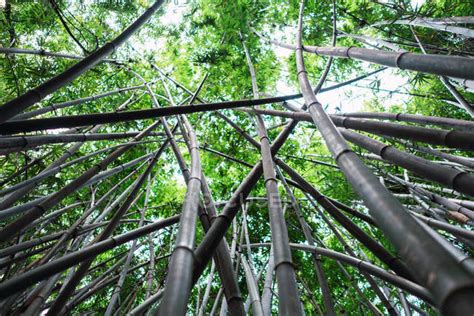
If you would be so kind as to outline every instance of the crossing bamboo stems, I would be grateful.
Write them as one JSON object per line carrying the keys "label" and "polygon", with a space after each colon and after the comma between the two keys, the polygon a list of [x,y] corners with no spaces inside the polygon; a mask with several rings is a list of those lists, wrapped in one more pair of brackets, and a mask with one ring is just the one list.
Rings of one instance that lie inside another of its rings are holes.
{"label": "crossing bamboo stems", "polygon": [[[0,190],[0,195],[4,195],[10,193],[26,186],[33,183],[37,186],[43,180],[48,177],[53,175],[63,170],[63,169],[71,166],[95,156],[111,150],[115,149],[119,147],[125,146],[129,143],[120,144],[102,149],[96,151],[85,155],[55,167],[49,169],[44,171],[39,174],[21,182],[6,188]],[[143,144],[143,141],[136,144]]]}
{"label": "crossing bamboo stems", "polygon": [[[12,223],[4,227],[0,232],[0,241],[4,242],[15,235],[19,231],[28,225],[32,221],[38,218],[48,210],[59,203],[64,198],[78,189],[101,170],[103,170],[111,163],[117,159],[128,150],[133,147],[133,145],[129,145],[120,148],[114,151],[105,158],[99,163],[90,168],[77,178],[58,191],[39,203],[30,208],[27,213]],[[160,123],[156,121],[134,138],[134,141],[138,141],[153,131]]]}
{"label": "crossing bamboo stems", "polygon": [[[372,289],[379,298],[387,310],[389,314],[394,315],[398,315],[398,314],[392,303],[389,298],[389,296],[384,293],[383,288],[380,287],[372,277],[371,275],[366,273],[362,273],[362,274]],[[356,253],[345,240],[342,236],[340,232],[332,222],[322,213],[314,202],[314,201],[308,198],[310,203],[333,233],[344,248],[344,249],[350,256],[357,257]],[[363,251],[358,251],[359,255],[363,257],[367,261],[369,260]]]}
{"label": "crossing bamboo stems", "polygon": [[[74,155],[84,144],[84,141],[79,143],[75,144],[66,150],[66,152],[44,169],[39,175],[44,175],[59,166],[65,163],[65,161]],[[22,197],[28,193],[35,188],[35,184],[31,184],[21,189],[17,190],[1,201],[0,202],[0,209],[5,209],[11,206]],[[88,133],[93,133],[98,131],[102,126],[94,126]],[[117,111],[124,109],[127,105],[127,103],[123,103],[117,107]]]}
{"label": "crossing bamboo stems", "polygon": [[[138,195],[142,186],[163,152],[164,148],[162,147],[157,150],[146,169],[140,176],[134,184],[132,190],[123,203],[114,214],[110,222],[99,235],[95,239],[92,243],[97,243],[106,239],[111,235],[124,215],[136,201]],[[48,315],[55,315],[61,312],[65,304],[77,285],[84,276],[92,263],[95,257],[92,257],[82,262],[69,281],[64,284],[56,299],[52,304],[48,311]]]}
{"label": "crossing bamboo stems", "polygon": [[[126,277],[128,268],[130,264],[135,251],[137,250],[137,239],[133,240],[133,241],[128,254],[125,262],[124,267],[121,273],[118,281],[115,287],[107,307],[105,315],[112,315],[116,305]],[[151,183],[150,174],[148,174],[147,179],[147,183],[144,203],[144,207],[141,210],[140,218],[139,227],[143,226],[145,218],[145,211],[148,205],[149,201],[150,189]]]}
{"label": "crossing bamboo stems", "polygon": [[[234,272],[229,254],[228,246],[224,239],[218,245],[214,259],[218,272],[223,284],[225,296],[232,315],[241,315],[244,313],[241,295],[236,276]],[[199,218],[206,233],[217,213],[214,201],[204,173],[201,170],[201,189],[203,196],[204,205],[207,209],[207,213],[201,205],[199,205]],[[194,130],[186,116],[182,116],[178,119],[178,123],[184,123],[179,125],[189,151],[193,150],[190,137],[196,137]],[[188,183],[190,175],[183,158],[179,150],[175,150],[175,155],[178,160],[181,169],[186,182]],[[195,93],[191,94],[191,98],[189,102],[192,105],[197,98],[207,78],[205,74]],[[167,96],[173,106],[177,106],[164,80],[164,75],[160,72],[162,76],[162,82]]]}
{"label": "crossing bamboo stems", "polygon": [[[336,128],[317,100],[313,93],[305,71],[302,50],[302,18],[304,7],[304,1],[300,8],[296,54],[299,81],[310,113],[338,164],[355,190],[363,199],[376,223],[395,247],[401,257],[406,261],[407,265],[415,269],[412,274],[420,283],[428,288],[442,311],[454,314],[461,314],[473,308],[472,302],[462,299],[474,293],[474,279],[472,273],[459,265],[454,257],[415,220],[406,211],[403,207],[356,156],[349,148]],[[422,265],[425,269],[416,269]],[[409,243],[412,247],[406,248]],[[400,234],[401,230],[405,234]],[[450,284],[449,288],[445,284]]]}
{"label": "crossing bamboo stems", "polygon": [[63,256],[57,259],[47,263],[37,268],[33,269],[0,284],[0,296],[3,298],[10,296],[16,292],[51,276],[68,268],[78,264],[83,261],[115,247],[150,233],[177,223],[180,216],[178,215],[132,230],[126,233],[109,238],[72,253]]}
{"label": "crossing bamboo stems", "polygon": [[[356,280],[349,273],[340,262],[336,262],[339,268],[343,274],[349,281],[359,295],[361,299],[372,312],[376,315],[384,315],[380,311],[367,297],[359,286]],[[363,276],[366,277],[368,281],[370,286],[374,288],[374,292],[378,295],[379,291],[374,287],[376,286],[375,281],[373,284],[370,276],[367,278],[367,273]],[[328,248],[322,240],[316,235],[314,235],[316,240],[322,248]],[[339,240],[340,235],[335,231],[334,233]],[[350,249],[348,252],[350,253]],[[320,214],[322,213],[317,212]]]}
{"label": "crossing bamboo stems", "polygon": [[[231,198],[224,207],[223,211],[216,217],[213,224],[201,243],[195,251],[196,263],[193,275],[193,280],[197,280],[209,260],[209,253],[213,253],[219,242],[222,239],[236,214],[240,205],[240,201],[245,200],[250,191],[257,182],[263,172],[261,163],[258,163],[251,171],[233,194]],[[296,125],[296,121],[292,121],[279,135],[271,147],[272,155],[276,154],[292,131]]]}
{"label": "crossing bamboo stems", "polygon": [[[138,164],[139,163],[150,158],[150,154],[148,154],[143,156],[116,167],[99,173],[92,177],[84,183],[80,184],[75,188],[78,190],[86,186],[91,185],[108,178],[118,173]],[[28,211],[33,207],[44,202],[53,197],[61,192],[60,190],[46,196],[38,198],[20,205],[11,207],[0,211],[0,218],[7,218],[16,215],[24,213]],[[29,223],[25,228],[31,225],[37,224],[41,216],[39,216]],[[51,214],[47,215],[50,216]]]}
{"label": "crossing bamboo stems", "polygon": [[305,192],[307,192],[334,218],[357,239],[363,244],[383,262],[398,274],[408,279],[412,279],[411,272],[399,258],[394,256],[379,244],[335,207],[327,198],[318,191],[295,171],[285,163],[279,159],[275,159],[276,163],[295,181],[299,183],[303,188]]}
{"label": "crossing bamboo stems", "polygon": [[109,42],[90,55],[86,57],[70,68],[53,78],[22,95],[0,106],[0,122],[4,122],[33,105],[60,88],[68,84],[79,76],[93,67],[107,56],[116,50],[120,46],[144,24],[156,12],[163,2],[162,0],[158,0],[150,7],[136,20],[118,36],[113,40]]}

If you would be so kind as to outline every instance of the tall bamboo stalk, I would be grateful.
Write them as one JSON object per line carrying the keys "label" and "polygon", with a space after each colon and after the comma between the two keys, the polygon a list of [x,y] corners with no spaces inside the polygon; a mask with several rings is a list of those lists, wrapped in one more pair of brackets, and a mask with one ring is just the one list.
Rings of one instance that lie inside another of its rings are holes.
{"label": "tall bamboo stalk", "polygon": [[[412,267],[425,267],[413,273],[415,278],[422,284],[428,287],[442,311],[454,314],[461,314],[474,308],[471,303],[461,298],[474,294],[474,279],[471,272],[458,265],[454,257],[448,252],[417,222],[410,216],[396,198],[391,195],[388,191],[349,148],[336,128],[315,97],[305,71],[302,50],[302,18],[304,7],[304,1],[300,8],[296,54],[299,81],[309,112],[320,131],[336,161],[355,190],[363,199],[375,221],[395,247],[407,264]],[[402,230],[406,234],[399,234]],[[411,244],[410,249],[405,246]],[[436,275],[434,281],[432,275]],[[445,286],[451,284],[450,288]]]}
{"label": "tall bamboo stalk", "polygon": [[[218,272],[223,284],[225,297],[232,315],[242,315],[244,311],[239,287],[237,282],[237,278],[233,269],[228,247],[224,238],[219,244],[217,248],[214,260],[216,264]],[[199,218],[204,229],[207,233],[211,224],[217,213],[213,197],[204,173],[201,170],[201,190],[203,197],[204,206],[207,210],[207,213],[201,205],[199,207]],[[196,137],[194,130],[190,123],[185,116],[179,118],[180,126],[182,133],[189,151],[191,151],[192,146],[190,136]],[[175,154],[183,174],[185,182],[189,183],[190,175],[183,158],[176,146]],[[197,98],[200,91],[208,76],[205,75],[195,93],[187,92],[190,93],[191,98],[189,102],[192,105]],[[162,76],[162,83],[168,98],[173,106],[177,106],[166,84],[163,79],[164,75],[160,72]]]}
{"label": "tall bamboo stalk", "polygon": [[[266,192],[272,237],[272,242],[274,251],[275,269],[280,298],[279,303],[279,313],[283,315],[303,315],[297,289],[296,280],[289,244],[289,239],[285,220],[283,214],[280,196],[278,190],[278,183],[276,177],[275,168],[270,147],[270,143],[265,125],[260,115],[256,115],[256,124],[257,130],[260,140],[260,147],[262,159],[262,163]],[[258,89],[255,72],[250,56],[244,41],[242,41],[243,46],[250,72],[254,97],[255,99],[259,99]]]}

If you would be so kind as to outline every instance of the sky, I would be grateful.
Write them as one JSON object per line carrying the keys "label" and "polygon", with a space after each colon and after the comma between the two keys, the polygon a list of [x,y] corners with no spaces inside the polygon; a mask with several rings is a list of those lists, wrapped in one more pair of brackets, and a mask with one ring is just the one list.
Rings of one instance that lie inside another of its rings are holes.
{"label": "sky", "polygon": [[[342,112],[347,112],[360,111],[363,107],[365,102],[373,99],[375,95],[372,90],[368,89],[351,86],[347,86],[342,88],[324,93],[318,95],[318,99],[329,112],[333,113],[337,109]],[[367,86],[377,78],[380,82],[379,88],[389,90],[403,90],[403,86],[407,84],[407,78],[400,75],[397,70],[389,69],[360,82],[356,85]],[[160,22],[165,25],[175,25],[181,23],[183,15],[187,9],[187,0],[175,0],[168,3],[164,13],[160,18]],[[383,100],[383,104],[388,108],[392,105],[401,103],[408,100],[410,96],[404,95],[389,95],[388,93],[379,91],[375,96]],[[278,95],[290,94],[297,92],[295,87],[289,86],[283,77],[277,83],[277,89]],[[142,44],[132,44],[135,46],[149,50],[156,50],[161,48],[165,44],[163,40],[159,39],[155,41],[148,41]],[[281,61],[294,52],[280,47],[274,46],[275,52],[277,56]],[[292,30],[288,30],[284,33],[280,34],[274,34],[274,39],[293,38]],[[413,7],[422,5],[427,0],[411,0]],[[368,73],[374,69],[365,67]],[[326,86],[330,83],[333,84],[336,82],[327,81]],[[379,0],[382,2],[390,2],[387,0]],[[361,63],[363,67],[368,63]],[[316,81],[311,83],[315,85]],[[317,77],[316,73],[313,77]]]}

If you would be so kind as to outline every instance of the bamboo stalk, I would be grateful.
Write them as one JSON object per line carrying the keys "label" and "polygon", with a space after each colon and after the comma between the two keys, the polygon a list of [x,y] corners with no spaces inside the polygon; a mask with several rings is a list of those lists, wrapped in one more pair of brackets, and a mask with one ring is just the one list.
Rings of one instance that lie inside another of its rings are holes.
{"label": "bamboo stalk", "polygon": [[[127,87],[109,91],[99,94],[83,98],[58,103],[43,107],[39,109],[14,116],[11,120],[22,120],[34,117],[43,114],[59,110],[60,109],[69,107],[85,103],[90,101],[94,101],[111,95],[120,94],[129,91],[137,90],[143,88],[143,85]],[[125,102],[131,103],[133,95]]]}
{"label": "bamboo stalk", "polygon": [[373,24],[373,26],[380,26],[396,24],[404,25],[417,26],[424,27],[436,30],[449,32],[452,33],[462,35],[466,37],[474,37],[474,30],[467,28],[455,26],[449,24],[462,23],[472,23],[472,17],[451,17],[445,20],[425,18],[423,17],[416,17],[410,20],[406,20],[402,19],[394,21],[383,21]]}
{"label": "bamboo stalk", "polygon": [[343,113],[342,116],[357,118],[379,119],[384,120],[389,120],[415,123],[436,125],[460,130],[474,131],[474,122],[472,121],[457,119],[450,118],[419,115],[403,113],[383,113],[361,112],[352,112],[350,113]]}
{"label": "bamboo stalk", "polygon": [[396,165],[400,166],[417,174],[429,180],[437,182],[443,185],[474,197],[474,177],[468,173],[459,171],[452,168],[442,166],[408,153],[398,150],[394,146],[388,145],[366,136],[344,129],[339,129],[344,138],[357,145],[371,152],[380,156],[384,159]]}
{"label": "bamboo stalk", "polygon": [[[82,142],[101,141],[106,140],[108,141],[135,137],[140,133],[136,132],[125,132],[121,133],[94,133],[72,134],[52,135],[30,136],[21,136],[5,137],[1,138],[0,147],[0,155],[4,155],[15,152],[26,150],[40,146],[62,143]],[[151,133],[147,136],[163,136],[163,133]]]}
{"label": "bamboo stalk", "polygon": [[145,12],[117,37],[103,46],[93,53],[62,73],[20,96],[0,106],[0,122],[2,123],[31,106],[62,87],[68,84],[79,76],[93,67],[107,56],[116,50],[120,46],[147,21],[156,12],[163,2],[162,0],[158,0],[151,6]]}
{"label": "bamboo stalk", "polygon": [[[300,9],[296,55],[298,71],[298,76],[308,109],[334,157],[336,161],[356,192],[362,197],[375,221],[408,265],[414,268],[424,266],[423,270],[417,269],[414,277],[423,285],[428,287],[435,300],[443,312],[456,313],[462,314],[473,308],[472,303],[461,299],[467,295],[474,295],[474,284],[471,272],[458,265],[456,259],[415,220],[406,211],[396,198],[388,191],[348,147],[334,125],[317,100],[313,93],[305,71],[302,50],[302,17],[304,6],[304,1]],[[395,54],[398,58],[396,64],[400,65],[404,56],[399,56]],[[366,52],[362,48],[356,52]],[[472,67],[474,67],[474,61],[470,61]],[[432,279],[432,275],[436,275],[436,280]],[[344,53],[350,54],[349,48]],[[388,52],[382,56],[390,56]],[[407,243],[412,246],[407,248]],[[405,234],[399,234],[402,230]],[[450,287],[445,286],[449,283]]]}
{"label": "bamboo stalk", "polygon": [[[326,277],[320,261],[320,257],[314,252],[312,257],[315,271],[319,282],[324,302],[324,306],[326,307],[326,313],[329,315],[335,315],[334,305],[329,287],[327,283]],[[297,200],[293,193],[286,182],[279,168],[276,169],[280,176],[280,178],[287,194],[290,198],[292,207],[298,220],[306,240],[308,244],[314,246],[315,244],[314,240],[307,224],[303,216]]]}
{"label": "bamboo stalk", "polygon": [[[377,121],[348,117],[342,117],[338,115],[328,115],[335,126],[340,127],[368,132],[374,134],[384,136],[390,136],[396,138],[400,138],[437,145],[447,146],[451,148],[456,148],[464,150],[474,150],[474,133],[470,131],[449,130],[436,129],[414,126],[402,125],[386,122]],[[292,112],[264,109],[254,109],[255,113],[285,117],[310,122],[311,118],[310,114],[301,112]],[[246,111],[244,108],[238,110]]]}
{"label": "bamboo stalk", "polygon": [[21,275],[15,277],[0,284],[0,297],[5,298],[12,295],[16,292],[47,278],[55,274],[108,250],[142,236],[177,223],[180,217],[179,214],[166,219],[135,229],[123,234],[112,237],[94,244],[72,253],[63,256],[34,269],[28,271]]}
{"label": "bamboo stalk", "polygon": [[[290,243],[290,247],[300,250],[312,252],[316,252],[321,255],[330,258],[341,261],[355,267],[360,270],[367,272],[385,281],[395,285],[400,288],[401,288],[427,302],[432,304],[433,298],[427,289],[419,285],[401,277],[392,274],[387,272],[381,268],[368,262],[325,248],[318,247],[301,244]],[[252,244],[251,247],[269,247],[270,243],[261,243],[259,244]]]}
{"label": "bamboo stalk", "polygon": [[[266,128],[261,116],[256,115],[256,126],[260,141],[260,147],[262,159],[262,165],[266,191],[266,195],[268,200],[268,208],[274,253],[275,267],[275,273],[280,294],[279,307],[279,313],[283,315],[303,315],[297,289],[296,280],[289,244],[289,239],[285,220],[283,214],[281,201],[278,190],[278,183],[276,177],[275,168],[270,147],[270,142],[267,133]],[[244,49],[251,76],[254,98],[258,100],[259,96],[255,72],[245,42],[242,42]]]}
{"label": "bamboo stalk", "polygon": [[243,100],[201,104],[196,104],[193,106],[181,106],[120,112],[116,113],[112,112],[104,113],[76,115],[51,118],[24,120],[20,120],[12,122],[7,122],[0,124],[0,134],[11,134],[16,133],[61,128],[94,125],[99,124],[123,122],[140,120],[178,115],[212,111],[265,104],[276,103],[298,98],[301,98],[300,94],[289,95],[255,100]]}
{"label": "bamboo stalk", "polygon": [[[425,55],[407,52],[394,52],[355,47],[330,47],[302,46],[302,50],[306,52],[322,56],[327,56],[339,58],[347,58],[359,60],[395,68],[444,76],[465,79],[474,79],[474,61],[468,57],[428,54]],[[263,38],[266,41],[284,48],[292,50],[298,50],[297,46]]]}

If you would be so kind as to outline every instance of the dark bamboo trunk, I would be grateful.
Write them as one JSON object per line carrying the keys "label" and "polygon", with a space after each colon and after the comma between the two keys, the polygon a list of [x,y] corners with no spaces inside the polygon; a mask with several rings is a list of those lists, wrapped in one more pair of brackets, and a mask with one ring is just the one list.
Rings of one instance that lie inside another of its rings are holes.
{"label": "dark bamboo trunk", "polygon": [[93,67],[120,46],[146,22],[156,12],[163,2],[162,0],[158,0],[149,8],[132,24],[118,36],[93,53],[62,73],[42,84],[22,95],[0,106],[0,122],[4,122],[8,120],[46,97],[60,88],[66,85]]}

